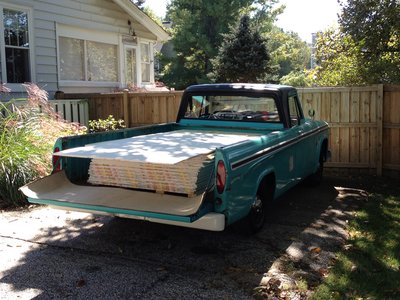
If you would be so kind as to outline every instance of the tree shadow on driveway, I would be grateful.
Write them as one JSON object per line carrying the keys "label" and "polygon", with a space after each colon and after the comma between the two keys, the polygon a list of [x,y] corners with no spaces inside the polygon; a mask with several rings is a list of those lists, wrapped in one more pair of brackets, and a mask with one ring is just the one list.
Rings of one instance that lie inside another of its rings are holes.
{"label": "tree shadow on driveway", "polygon": [[[19,260],[7,264],[8,268],[0,271],[0,292],[6,292],[10,297],[35,291],[37,299],[54,298],[138,298],[151,299],[218,298],[241,299],[257,295],[269,296],[277,293],[277,285],[287,284],[288,291],[300,280],[306,281],[308,286],[316,285],[324,275],[326,269],[347,238],[345,228],[355,206],[366,194],[338,178],[327,178],[318,188],[310,188],[300,185],[284,195],[270,213],[269,218],[262,231],[252,236],[246,236],[229,227],[225,232],[210,232],[132,220],[82,214],[77,217],[72,213],[57,211],[57,215],[51,217],[46,213],[54,210],[44,207],[33,210],[38,219],[23,214],[9,219],[9,228],[18,223],[37,228],[33,237],[24,236],[23,229],[0,230],[3,241],[12,245],[0,248],[5,253],[13,250],[13,241],[26,244],[26,251],[22,248]],[[298,291],[303,296],[306,291]],[[341,189],[337,186],[348,186]]]}

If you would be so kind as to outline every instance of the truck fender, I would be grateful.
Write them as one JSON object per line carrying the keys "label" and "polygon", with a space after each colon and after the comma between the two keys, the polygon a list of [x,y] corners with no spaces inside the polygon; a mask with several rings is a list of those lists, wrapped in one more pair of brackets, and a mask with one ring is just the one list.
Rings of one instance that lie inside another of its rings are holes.
{"label": "truck fender", "polygon": [[[256,196],[259,189],[261,185],[265,178],[272,176],[275,180],[275,172],[273,168],[271,167],[272,168],[268,168],[262,172],[258,178],[257,183],[255,186],[255,189],[253,195],[253,199],[256,199]],[[274,192],[276,188],[274,181]]]}
{"label": "truck fender", "polygon": [[321,151],[323,152],[323,162],[325,162],[327,160],[328,156],[328,139],[325,137],[323,137],[319,139],[317,147],[316,158],[316,162],[319,162]]}
{"label": "truck fender", "polygon": [[308,185],[311,186],[316,186],[320,184],[322,179],[323,173],[323,168],[324,164],[327,160],[329,155],[328,150],[328,142],[327,137],[323,137],[319,139],[317,148],[317,152],[315,154],[314,165],[315,163],[314,171],[306,178],[305,179]]}
{"label": "truck fender", "polygon": [[[243,218],[238,224],[240,229],[240,225],[244,229],[250,233],[255,233],[262,229],[264,223],[267,217],[267,213],[271,205],[274,198],[275,190],[275,175],[272,168],[263,171],[260,175],[257,181],[256,188],[254,194],[253,200],[247,208],[247,212]],[[260,186],[264,186],[267,188],[260,191]],[[272,186],[273,188],[272,193],[269,192],[269,188]],[[273,187],[271,184],[273,182]]]}

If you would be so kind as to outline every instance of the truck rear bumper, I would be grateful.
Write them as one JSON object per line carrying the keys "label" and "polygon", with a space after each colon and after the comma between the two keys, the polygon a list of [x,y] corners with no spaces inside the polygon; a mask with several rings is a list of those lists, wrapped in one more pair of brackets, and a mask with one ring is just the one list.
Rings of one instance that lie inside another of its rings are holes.
{"label": "truck rear bumper", "polygon": [[82,211],[97,214],[103,214],[145,220],[153,222],[217,231],[224,229],[225,223],[225,218],[223,214],[218,214],[210,212],[201,208],[203,201],[203,195],[192,197],[162,194],[118,188],[99,186],[83,186],[74,184],[69,181],[64,172],[59,172],[31,183],[21,188],[21,190],[28,198],[29,202],[33,203],[49,205],[56,208],[77,211]]}
{"label": "truck rear bumper", "polygon": [[127,214],[110,213],[99,211],[88,210],[76,208],[63,207],[50,205],[52,207],[58,209],[71,210],[76,211],[96,214],[101,215],[106,215],[116,217],[126,218],[145,221],[162,224],[171,225],[189,228],[206,230],[211,231],[223,231],[225,228],[225,215],[218,213],[210,212],[191,223],[166,219],[157,218]]}
{"label": "truck rear bumper", "polygon": [[191,228],[207,230],[212,231],[223,231],[225,227],[225,215],[217,213],[211,212],[193,222],[189,223],[175,221],[162,219],[142,217],[138,217],[131,215],[116,215],[122,217],[144,220],[152,222],[165,224],[178,226]]}

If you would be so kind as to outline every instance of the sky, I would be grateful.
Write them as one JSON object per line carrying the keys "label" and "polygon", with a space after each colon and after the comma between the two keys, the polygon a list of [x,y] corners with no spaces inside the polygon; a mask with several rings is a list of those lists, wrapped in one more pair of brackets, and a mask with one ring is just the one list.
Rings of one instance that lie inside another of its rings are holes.
{"label": "sky", "polygon": [[[309,43],[311,42],[311,33],[326,29],[328,27],[337,24],[337,15],[340,11],[340,7],[336,0],[280,0],[279,3],[287,6],[284,13],[279,16],[276,25],[282,28],[286,31],[292,31],[297,32],[302,39]],[[145,5],[150,7],[156,14],[162,18],[164,17],[166,9],[166,5],[170,0],[146,0]]]}
{"label": "sky", "polygon": [[320,31],[337,24],[338,16],[337,16],[340,11],[340,7],[337,0],[281,0],[280,3],[286,5],[284,13],[279,16],[276,25],[287,31],[292,31],[297,32],[302,39],[308,42],[311,42],[311,34]]}

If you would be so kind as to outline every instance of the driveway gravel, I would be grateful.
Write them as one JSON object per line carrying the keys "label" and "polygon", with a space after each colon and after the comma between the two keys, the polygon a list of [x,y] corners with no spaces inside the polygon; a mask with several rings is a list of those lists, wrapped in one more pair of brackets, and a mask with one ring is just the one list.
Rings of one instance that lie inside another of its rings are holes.
{"label": "driveway gravel", "polygon": [[281,298],[300,299],[307,298],[313,286],[317,285],[327,273],[335,258],[335,253],[343,247],[347,237],[346,226],[356,207],[367,199],[367,193],[344,179],[328,176],[318,188],[311,188],[300,185],[282,197],[270,214],[268,222],[262,231],[249,237],[233,227],[221,232],[209,232],[126,219],[121,219],[53,209],[45,206],[33,206],[24,210],[0,212],[0,299],[90,299],[94,298],[155,299],[226,299]]}

